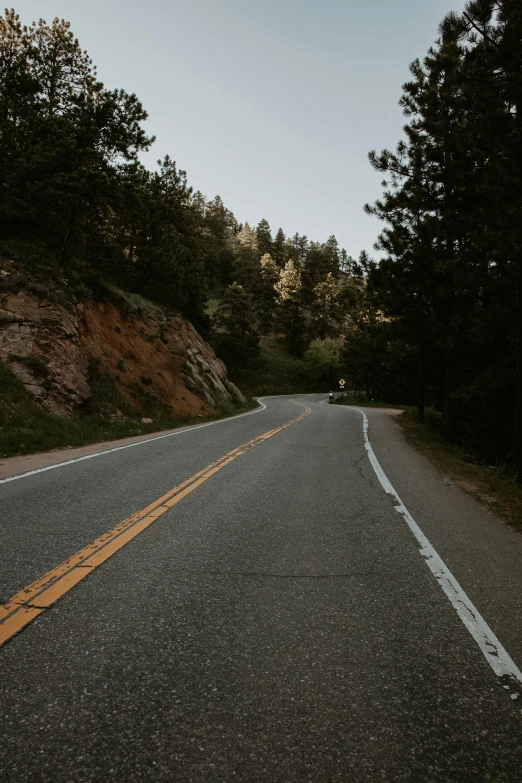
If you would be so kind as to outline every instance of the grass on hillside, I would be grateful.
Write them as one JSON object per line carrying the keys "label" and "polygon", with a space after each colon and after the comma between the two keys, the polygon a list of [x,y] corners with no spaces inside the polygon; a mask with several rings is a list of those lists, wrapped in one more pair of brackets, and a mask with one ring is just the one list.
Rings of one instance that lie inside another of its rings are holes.
{"label": "grass on hillside", "polygon": [[123,290],[117,286],[105,280],[98,280],[98,286],[102,295],[108,295],[119,308],[125,317],[134,318],[139,318],[148,323],[152,320],[157,321],[164,329],[167,326],[166,313],[165,309],[142,296],[138,294]]}
{"label": "grass on hillside", "polygon": [[272,335],[261,337],[261,354],[249,367],[238,369],[231,373],[233,382],[238,385],[243,393],[260,396],[274,394],[289,394],[319,391],[309,377],[304,360],[289,354],[283,338]]}
{"label": "grass on hillside", "polygon": [[[173,417],[169,410],[144,389],[136,394],[136,409],[132,411],[122,398],[112,377],[102,372],[96,362],[91,363],[89,379],[92,395],[85,405],[68,418],[51,415],[37,406],[32,396],[6,365],[0,361],[0,458],[61,448],[80,446],[98,442],[151,433],[224,417],[255,407],[255,403],[249,402],[245,408],[224,405],[213,415],[201,418]],[[154,419],[150,425],[141,422],[142,416]]]}
{"label": "grass on hillside", "polygon": [[450,443],[444,438],[441,413],[427,408],[424,425],[418,422],[416,408],[409,406],[390,405],[360,399],[356,400],[347,396],[343,399],[337,400],[338,404],[368,407],[378,407],[401,408],[404,412],[397,419],[403,430],[409,444],[425,457],[457,486],[488,507],[491,512],[503,519],[516,529],[522,532],[522,487],[510,470],[504,467],[495,467],[482,464],[474,459],[465,448]]}

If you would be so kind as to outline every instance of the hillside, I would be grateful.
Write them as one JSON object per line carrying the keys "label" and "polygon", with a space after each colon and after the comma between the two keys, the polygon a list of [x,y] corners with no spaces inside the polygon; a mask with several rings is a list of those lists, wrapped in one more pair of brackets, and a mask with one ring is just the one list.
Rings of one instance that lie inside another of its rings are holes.
{"label": "hillside", "polygon": [[19,266],[5,257],[1,262],[0,339],[0,427],[0,456],[70,445],[78,445],[110,437],[120,437],[172,427],[193,420],[231,413],[247,405],[245,398],[228,378],[226,367],[188,321],[164,310],[141,297],[129,295],[110,285],[102,297],[81,302],[72,297],[64,304],[57,303],[20,285],[26,280]]}

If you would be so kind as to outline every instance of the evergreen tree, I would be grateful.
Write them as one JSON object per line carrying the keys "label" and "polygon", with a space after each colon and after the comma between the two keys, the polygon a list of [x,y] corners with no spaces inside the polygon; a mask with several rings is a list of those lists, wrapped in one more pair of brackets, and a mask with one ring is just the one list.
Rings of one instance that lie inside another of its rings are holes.
{"label": "evergreen tree", "polygon": [[263,218],[260,221],[256,229],[257,248],[261,256],[273,253],[273,243],[270,226],[267,220]]}
{"label": "evergreen tree", "polygon": [[86,52],[82,50],[71,30],[69,22],[55,18],[50,26],[42,19],[31,29],[35,47],[34,75],[39,85],[39,110],[45,117],[67,116],[74,111],[76,101],[95,90],[96,73],[91,60]]}
{"label": "evergreen tree", "polygon": [[234,239],[238,228],[237,222],[232,212],[226,208],[220,196],[218,194],[214,199],[206,204],[204,226],[205,232],[205,263],[210,285],[223,284],[227,285],[232,282],[236,243]]}
{"label": "evergreen tree", "polygon": [[32,32],[22,25],[18,16],[14,10],[6,10],[5,17],[0,17],[0,182],[3,186],[0,190],[0,229],[3,235],[13,235],[21,207],[15,200],[13,190],[28,151],[30,131],[37,115],[37,100],[39,85],[35,78],[32,66],[34,55],[34,42]]}
{"label": "evergreen tree", "polygon": [[213,342],[216,352],[230,367],[245,366],[259,355],[259,336],[253,325],[255,320],[251,297],[240,284],[234,283],[227,289],[214,317],[213,326]]}
{"label": "evergreen tree", "polygon": [[[368,289],[386,315],[389,345],[401,342],[407,354],[415,356],[420,419],[427,388],[434,404],[442,408],[446,433],[451,439],[465,444],[490,462],[512,453],[517,471],[522,471],[522,273],[521,266],[522,222],[522,128],[520,123],[522,56],[522,7],[511,1],[478,0],[467,3],[463,15],[450,14],[440,27],[441,37],[422,62],[412,63],[412,80],[404,86],[402,105],[409,120],[405,137],[396,152],[370,156],[374,166],[390,178],[384,198],[369,210],[387,222],[378,244],[387,256],[368,272]],[[411,362],[398,362],[411,380]]]}
{"label": "evergreen tree", "polygon": [[287,239],[285,243],[285,257],[287,261],[289,260],[293,261],[296,265],[302,268],[304,264],[309,245],[308,240],[306,236],[302,236],[297,233],[292,237]]}
{"label": "evergreen tree", "polygon": [[340,272],[340,253],[336,238],[332,235],[325,244],[311,242],[307,250],[303,266],[303,283],[305,300],[309,306],[313,300],[313,290],[316,285],[326,280],[327,276],[338,277]]}
{"label": "evergreen tree", "polygon": [[244,287],[247,292],[255,296],[259,294],[261,269],[260,268],[260,257],[256,233],[251,228],[247,221],[237,235],[237,241],[236,252],[233,264],[233,273],[235,281]]}
{"label": "evergreen tree", "polygon": [[276,263],[279,267],[283,267],[287,259],[286,256],[286,238],[282,228],[279,228],[276,234],[273,244],[273,257]]}
{"label": "evergreen tree", "polygon": [[325,277],[329,273],[335,277],[339,276],[340,266],[340,252],[338,242],[335,236],[331,235],[325,244],[324,249],[324,267],[326,274],[323,273]]}
{"label": "evergreen tree", "polygon": [[[383,295],[383,305],[389,313],[400,318],[401,337],[415,347],[418,363],[418,412],[420,421],[424,420],[426,377],[426,357],[439,345],[446,345],[446,358],[439,357],[446,367],[442,374],[448,384],[450,367],[455,366],[452,351],[457,310],[452,303],[455,256],[454,220],[457,207],[454,184],[457,131],[463,119],[461,107],[454,100],[452,87],[458,81],[461,54],[455,46],[447,45],[436,51],[432,49],[422,65],[416,60],[410,68],[415,80],[405,85],[402,103],[407,115],[414,117],[405,128],[409,143],[400,142],[394,155],[386,149],[380,156],[370,153],[370,160],[375,169],[391,175],[383,200],[365,209],[385,220],[390,225],[381,234],[378,247],[387,252],[387,256],[373,272],[373,284]],[[449,396],[446,390],[446,420],[449,424]],[[443,306],[446,310],[445,318],[438,318],[437,314]]]}
{"label": "evergreen tree", "polygon": [[304,340],[304,321],[301,303],[302,284],[300,268],[291,260],[286,262],[284,269],[280,273],[279,281],[275,285],[277,299],[278,321],[292,352],[299,355],[303,352]]}
{"label": "evergreen tree", "polygon": [[280,272],[275,262],[267,252],[260,260],[261,270],[261,285],[257,303],[257,308],[260,330],[262,334],[266,334],[270,332],[273,324],[275,311],[276,291],[275,286],[279,279]]}
{"label": "evergreen tree", "polygon": [[343,247],[340,252],[339,263],[339,267],[341,272],[345,274],[351,274],[353,271],[356,264],[355,260],[350,256],[348,255],[346,250]]}
{"label": "evergreen tree", "polygon": [[325,280],[316,285],[313,290],[314,297],[311,310],[313,322],[313,330],[315,335],[321,340],[338,336],[341,331],[343,318],[344,314],[342,304],[339,296],[340,292],[340,288],[337,280],[333,277],[332,273],[328,273]]}

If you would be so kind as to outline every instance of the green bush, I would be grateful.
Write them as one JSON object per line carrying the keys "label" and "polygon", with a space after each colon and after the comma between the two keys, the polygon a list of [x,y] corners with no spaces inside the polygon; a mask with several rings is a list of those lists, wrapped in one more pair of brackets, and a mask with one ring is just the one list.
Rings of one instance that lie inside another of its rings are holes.
{"label": "green bush", "polygon": [[304,355],[305,364],[310,378],[317,381],[322,379],[327,380],[333,380],[335,375],[340,369],[340,347],[339,343],[329,337],[323,340],[316,339],[311,342]]}

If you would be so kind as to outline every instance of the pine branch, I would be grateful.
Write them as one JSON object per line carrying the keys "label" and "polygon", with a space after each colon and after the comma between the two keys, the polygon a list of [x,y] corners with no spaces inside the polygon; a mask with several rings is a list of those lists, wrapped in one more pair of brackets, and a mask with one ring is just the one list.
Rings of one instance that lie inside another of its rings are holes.
{"label": "pine branch", "polygon": [[463,12],[463,15],[475,30],[481,34],[485,40],[486,40],[496,48],[498,48],[497,44],[485,31],[481,29],[469,15],[465,12]]}

